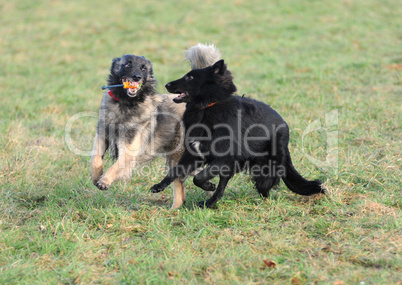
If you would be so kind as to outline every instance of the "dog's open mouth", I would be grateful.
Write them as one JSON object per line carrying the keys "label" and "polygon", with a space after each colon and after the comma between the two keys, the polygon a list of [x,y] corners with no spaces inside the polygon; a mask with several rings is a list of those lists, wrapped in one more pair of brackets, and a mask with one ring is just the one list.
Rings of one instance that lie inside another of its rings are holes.
{"label": "dog's open mouth", "polygon": [[122,80],[123,84],[123,88],[127,90],[127,92],[126,90],[128,96],[132,97],[136,96],[137,92],[140,90],[141,86],[142,85],[138,82],[132,81],[127,78],[123,78]]}
{"label": "dog's open mouth", "polygon": [[175,102],[180,103],[178,102],[183,102],[189,94],[186,92],[182,92],[184,93],[181,93],[176,97],[172,100]]}

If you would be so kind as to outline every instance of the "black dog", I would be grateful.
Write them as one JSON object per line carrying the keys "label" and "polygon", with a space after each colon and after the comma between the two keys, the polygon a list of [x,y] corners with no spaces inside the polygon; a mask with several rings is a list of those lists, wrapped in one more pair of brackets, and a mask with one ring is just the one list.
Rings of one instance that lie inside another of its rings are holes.
{"label": "black dog", "polygon": [[[292,163],[288,147],[289,137],[289,129],[286,123],[277,112],[267,105],[252,99],[235,96],[236,87],[233,82],[233,78],[222,59],[213,65],[205,68],[192,70],[183,77],[166,85],[167,91],[180,95],[173,99],[176,103],[187,102],[186,108],[183,119],[186,131],[185,142],[185,151],[178,164],[169,171],[167,175],[160,183],[153,186],[151,191],[155,193],[162,191],[175,179],[186,176],[197,167],[207,165],[201,172],[194,177],[194,184],[207,191],[215,191],[212,197],[204,202],[200,202],[200,206],[210,207],[221,198],[228,182],[235,173],[247,170],[253,176],[256,188],[263,197],[267,197],[270,189],[279,183],[281,177],[289,189],[298,194],[307,195],[324,192],[319,181],[309,181],[303,178],[295,169]],[[217,188],[209,180],[218,175],[220,179]]]}

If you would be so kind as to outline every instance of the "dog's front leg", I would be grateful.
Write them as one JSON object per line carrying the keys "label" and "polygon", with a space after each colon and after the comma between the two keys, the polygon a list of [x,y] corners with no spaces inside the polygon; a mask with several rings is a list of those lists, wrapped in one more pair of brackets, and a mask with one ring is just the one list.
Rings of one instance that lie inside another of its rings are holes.
{"label": "dog's front leg", "polygon": [[106,172],[100,179],[96,184],[96,187],[101,190],[107,190],[114,181],[118,179],[127,179],[132,176],[131,175],[132,169],[131,165],[135,165],[136,161],[135,157],[125,155],[121,155],[118,159]]}
{"label": "dog's front leg", "polygon": [[108,142],[107,141],[104,137],[97,133],[94,144],[91,160],[91,178],[94,185],[96,185],[100,178],[103,173],[103,157],[106,151],[108,146]]}
{"label": "dog's front leg", "polygon": [[177,165],[176,165],[168,171],[168,173],[164,179],[159,183],[154,185],[151,189],[151,193],[157,193],[162,191],[176,179],[187,177],[191,173],[202,165],[203,161],[199,160],[194,156],[187,151],[185,151],[182,156]]}
{"label": "dog's front leg", "polygon": [[143,141],[144,135],[140,133],[136,135],[131,143],[127,145],[121,142],[118,146],[119,154],[117,160],[106,172],[99,180],[96,185],[100,190],[107,190],[115,179],[127,179],[131,177],[132,170],[136,165],[148,160],[148,157],[144,150],[144,146],[146,146]]}
{"label": "dog's front leg", "polygon": [[[222,196],[228,182],[235,172],[234,169],[234,165],[228,165],[225,161],[215,160],[210,163],[204,170],[197,174],[194,178],[194,184],[197,186],[210,193],[214,194],[205,201],[203,201],[198,204],[201,207],[210,207],[216,203]],[[219,183],[215,190],[215,185],[208,181],[216,176],[220,177]],[[214,190],[216,192],[210,192]]]}
{"label": "dog's front leg", "polygon": [[152,186],[151,191],[153,193],[157,193],[162,191],[175,180],[180,178],[181,177],[185,177],[187,176],[183,165],[177,164],[177,165],[170,169],[168,173],[164,179],[159,183]]}
{"label": "dog's front leg", "polygon": [[181,207],[185,201],[185,196],[184,181],[183,183],[182,179],[178,178],[173,181],[174,188],[173,193],[173,203],[171,207],[171,209],[176,209]]}
{"label": "dog's front leg", "polygon": [[220,180],[218,185],[214,193],[210,198],[205,201],[199,202],[198,205],[199,207],[204,208],[204,207],[209,208],[215,204],[223,195],[225,189],[231,177],[231,176],[224,175],[220,175]]}

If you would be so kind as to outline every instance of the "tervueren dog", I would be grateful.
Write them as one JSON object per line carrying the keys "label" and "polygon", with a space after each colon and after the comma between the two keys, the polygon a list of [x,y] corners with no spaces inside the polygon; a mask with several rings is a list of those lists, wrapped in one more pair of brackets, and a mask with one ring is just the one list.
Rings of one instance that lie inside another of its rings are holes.
{"label": "tervueren dog", "polygon": [[[129,179],[134,169],[153,159],[157,155],[165,155],[167,167],[172,167],[177,163],[183,152],[183,136],[184,132],[181,119],[185,108],[185,104],[177,104],[173,102],[174,95],[156,93],[156,85],[151,62],[142,56],[130,55],[125,55],[120,58],[113,59],[108,80],[110,90],[103,95],[91,162],[91,177],[94,185],[101,190],[107,190],[116,179]],[[174,195],[172,208],[179,208],[185,200],[184,183],[184,177],[171,180],[174,184]],[[114,164],[104,173],[103,168],[103,158],[107,149],[116,160]],[[212,64],[220,58],[220,53],[217,57],[199,59],[200,64],[194,67],[201,68]]]}
{"label": "tervueren dog", "polygon": [[[279,183],[281,178],[291,191],[303,195],[311,195],[317,193],[325,193],[320,181],[308,181],[300,175],[293,166],[288,147],[289,139],[289,127],[279,114],[269,106],[261,102],[248,98],[240,97],[235,95],[236,90],[231,73],[227,68],[224,60],[220,60],[211,65],[200,69],[199,58],[208,58],[205,54],[214,53],[213,49],[205,49],[201,46],[197,46],[188,53],[188,57],[194,69],[179,79],[166,84],[167,91],[179,95],[172,100],[177,103],[186,103],[186,107],[183,117],[185,132],[184,144],[185,150],[177,165],[170,169],[166,177],[158,184],[154,185],[150,190],[155,193],[162,191],[173,181],[188,176],[191,172],[200,167],[205,168],[194,177],[194,184],[204,190],[215,192],[208,200],[198,203],[202,207],[212,207],[222,196],[229,180],[239,171],[249,171],[253,177],[257,190],[263,197],[267,197],[271,188]],[[215,176],[219,176],[219,183],[217,187],[209,181]]]}

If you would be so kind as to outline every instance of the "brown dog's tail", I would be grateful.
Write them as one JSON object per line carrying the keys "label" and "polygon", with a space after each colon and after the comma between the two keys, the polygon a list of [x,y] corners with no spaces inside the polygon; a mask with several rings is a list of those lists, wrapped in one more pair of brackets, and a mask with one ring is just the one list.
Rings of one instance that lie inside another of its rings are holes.
{"label": "brown dog's tail", "polygon": [[209,45],[198,43],[198,44],[189,48],[186,52],[186,60],[189,60],[191,63],[191,69],[200,69],[205,68],[212,65],[221,59],[221,54],[220,52],[213,44]]}

